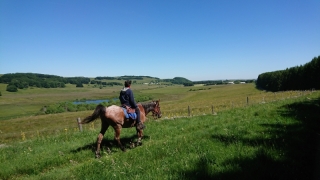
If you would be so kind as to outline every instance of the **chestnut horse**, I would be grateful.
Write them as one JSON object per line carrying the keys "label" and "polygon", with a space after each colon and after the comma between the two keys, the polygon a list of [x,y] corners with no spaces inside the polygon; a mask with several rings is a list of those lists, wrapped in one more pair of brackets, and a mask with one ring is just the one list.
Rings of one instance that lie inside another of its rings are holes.
{"label": "chestnut horse", "polygon": [[[115,139],[118,143],[121,150],[125,151],[125,147],[121,144],[120,139],[120,133],[122,128],[129,128],[134,126],[135,122],[126,118],[124,113],[122,107],[116,105],[112,105],[108,107],[104,107],[104,106],[99,104],[96,107],[92,115],[87,117],[81,121],[82,124],[91,122],[100,117],[101,121],[101,130],[97,138],[97,148],[95,154],[97,159],[101,157],[100,152],[100,147],[103,137],[109,126],[113,126],[115,133]],[[140,121],[144,124],[146,120],[146,116],[150,111],[159,118],[161,118],[160,103],[159,105],[160,100],[156,100],[158,101],[154,101],[147,103],[142,104],[137,102],[140,112]],[[143,136],[143,130],[136,129],[138,138],[138,144],[141,144],[141,140]]]}

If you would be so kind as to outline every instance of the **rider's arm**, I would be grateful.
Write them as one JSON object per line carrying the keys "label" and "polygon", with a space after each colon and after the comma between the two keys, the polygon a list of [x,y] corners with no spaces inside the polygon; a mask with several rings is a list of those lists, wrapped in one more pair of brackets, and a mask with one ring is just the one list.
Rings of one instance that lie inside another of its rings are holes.
{"label": "rider's arm", "polygon": [[132,108],[136,108],[137,107],[134,97],[132,90],[131,89],[128,93],[129,98],[129,102],[132,107]]}

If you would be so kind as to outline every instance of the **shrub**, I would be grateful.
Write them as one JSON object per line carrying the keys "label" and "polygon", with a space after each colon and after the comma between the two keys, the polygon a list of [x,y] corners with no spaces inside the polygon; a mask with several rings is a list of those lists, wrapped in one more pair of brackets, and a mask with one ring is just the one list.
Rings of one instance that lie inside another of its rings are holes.
{"label": "shrub", "polygon": [[52,106],[48,106],[46,109],[45,113],[48,114],[52,114],[56,113],[56,108]]}
{"label": "shrub", "polygon": [[8,92],[17,92],[18,90],[16,86],[15,85],[11,85],[9,84],[6,89]]}
{"label": "shrub", "polygon": [[78,111],[83,111],[87,110],[85,107],[81,106],[82,107],[78,107]]}
{"label": "shrub", "polygon": [[76,112],[77,110],[77,108],[73,106],[68,106],[67,109],[69,112]]}

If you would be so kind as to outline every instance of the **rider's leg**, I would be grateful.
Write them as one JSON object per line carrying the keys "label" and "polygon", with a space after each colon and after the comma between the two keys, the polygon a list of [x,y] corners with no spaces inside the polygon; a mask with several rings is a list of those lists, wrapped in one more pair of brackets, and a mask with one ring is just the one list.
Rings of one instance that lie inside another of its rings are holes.
{"label": "rider's leg", "polygon": [[136,109],[135,107],[135,112],[137,116],[136,121],[136,125],[140,123],[141,122],[140,119],[140,111],[138,107]]}
{"label": "rider's leg", "polygon": [[136,128],[140,130],[145,128],[145,126],[141,123],[140,116],[140,111],[138,107],[135,109],[135,113],[137,114],[136,124]]}

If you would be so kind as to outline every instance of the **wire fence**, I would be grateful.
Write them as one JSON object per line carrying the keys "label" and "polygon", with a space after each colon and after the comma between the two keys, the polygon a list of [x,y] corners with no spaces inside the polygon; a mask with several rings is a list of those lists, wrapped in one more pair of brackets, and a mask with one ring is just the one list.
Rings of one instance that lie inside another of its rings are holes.
{"label": "wire fence", "polygon": [[162,112],[164,119],[171,119],[183,117],[187,117],[211,114],[215,115],[219,112],[236,108],[248,106],[252,105],[261,104],[289,99],[296,98],[309,95],[318,91],[314,90],[307,91],[292,91],[272,92],[268,92],[260,94],[255,95],[232,98],[232,100],[210,101],[211,100],[201,101],[197,101],[180,104],[179,106],[174,106],[166,107]]}

